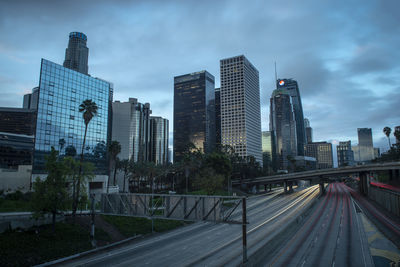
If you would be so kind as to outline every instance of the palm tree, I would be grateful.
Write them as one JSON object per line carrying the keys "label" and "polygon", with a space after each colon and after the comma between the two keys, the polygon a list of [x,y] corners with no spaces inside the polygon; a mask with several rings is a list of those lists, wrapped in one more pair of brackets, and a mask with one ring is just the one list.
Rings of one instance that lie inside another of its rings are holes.
{"label": "palm tree", "polygon": [[[116,184],[116,180],[117,162],[117,156],[121,151],[121,146],[119,142],[117,141],[113,141],[109,144],[108,149],[109,154],[110,152],[110,172],[111,170],[112,162],[114,166],[114,187]],[[109,175],[109,182],[110,180],[110,176],[112,175]],[[108,187],[109,187],[110,182],[109,184],[108,182]],[[108,192],[108,188],[107,189]]]}
{"label": "palm tree", "polygon": [[79,107],[79,112],[81,112],[82,113],[85,125],[85,129],[84,136],[81,153],[79,170],[78,175],[76,191],[73,192],[73,217],[75,218],[76,211],[77,209],[80,192],[81,177],[83,160],[84,155],[84,151],[86,140],[88,125],[93,118],[97,115],[98,108],[97,104],[93,101],[89,99],[85,99]]}
{"label": "palm tree", "polygon": [[393,134],[395,136],[396,140],[396,144],[399,145],[400,143],[400,129],[398,129],[397,126]]}
{"label": "palm tree", "polygon": [[386,126],[387,127],[384,127],[383,131],[387,137],[388,139],[389,145],[389,149],[391,148],[391,144],[390,139],[391,128]]}

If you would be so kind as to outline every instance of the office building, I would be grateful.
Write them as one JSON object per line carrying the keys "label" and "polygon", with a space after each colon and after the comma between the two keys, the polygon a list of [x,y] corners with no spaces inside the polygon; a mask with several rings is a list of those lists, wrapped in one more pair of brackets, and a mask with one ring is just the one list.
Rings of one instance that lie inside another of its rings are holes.
{"label": "office building", "polygon": [[351,143],[350,139],[349,141],[341,141],[337,147],[337,153],[338,167],[353,166],[354,164],[354,153],[352,149]]}
{"label": "office building", "polygon": [[263,164],[263,168],[269,173],[272,171],[273,167],[273,152],[274,150],[272,140],[272,132],[270,131],[263,131],[262,134],[262,146]]}
{"label": "office building", "polygon": [[374,159],[374,150],[373,145],[372,132],[371,128],[359,128],[357,129],[358,137],[358,161],[362,162],[366,162],[370,161]]}
{"label": "office building", "polygon": [[65,53],[65,58],[63,66],[81,73],[88,75],[88,58],[89,50],[87,46],[87,36],[80,32],[71,32],[69,35],[69,39],[68,46]]}
{"label": "office building", "polygon": [[150,144],[151,148],[150,159],[153,162],[157,164],[167,164],[169,155],[168,156],[169,130],[169,123],[168,119],[165,119],[161,117],[150,116]]}
{"label": "office building", "polygon": [[220,103],[221,99],[220,94],[220,88],[216,88],[215,91],[215,115],[216,117],[215,122],[216,128],[215,126],[216,132],[216,146],[219,147],[221,146],[221,107]]}
{"label": "office building", "polygon": [[297,155],[304,156],[304,147],[307,142],[306,137],[306,133],[304,125],[304,120],[302,104],[300,94],[299,87],[297,81],[292,79],[278,79],[276,82],[276,88],[283,91],[288,93],[290,95],[292,104],[296,130]]}
{"label": "office building", "polygon": [[273,156],[276,170],[289,170],[289,158],[297,155],[297,147],[296,124],[294,120],[294,112],[292,103],[292,99],[288,93],[284,90],[277,89],[273,91],[270,101],[270,123],[269,127],[272,134],[272,142],[275,149]]}
{"label": "office building", "polygon": [[[394,133],[396,140],[396,144],[399,145],[400,145],[400,130],[400,126],[396,126],[394,129]],[[396,133],[399,133],[399,135],[396,136]]]}
{"label": "office building", "polygon": [[0,108],[0,168],[7,169],[18,169],[18,165],[32,165],[32,159],[34,147],[34,139],[36,119],[36,113],[34,110],[19,108]]}
{"label": "office building", "polygon": [[374,148],[374,158],[379,158],[380,156],[380,148]]}
{"label": "office building", "polygon": [[36,87],[32,89],[32,93],[26,94],[24,95],[23,102],[23,108],[26,109],[32,109],[36,110],[37,108],[39,96],[39,87]]}
{"label": "office building", "polygon": [[221,86],[220,90],[221,100],[221,135],[222,145],[228,145],[232,147],[239,156],[244,157],[253,156],[262,165],[261,125],[260,100],[259,72],[244,55],[234,57],[220,60],[220,64]]}
{"label": "office building", "polygon": [[150,115],[152,112],[150,108],[150,104],[148,103],[143,104],[138,102],[137,98],[129,98],[129,102],[124,102],[116,101],[112,103],[113,116],[112,123],[112,141],[118,141],[121,145],[121,152],[117,155],[121,159],[126,159],[131,160],[133,157],[134,162],[138,162],[150,161],[150,154],[151,150],[150,143]]}
{"label": "office building", "polygon": [[98,114],[90,121],[87,131],[85,147],[83,151],[85,160],[91,162],[95,165],[95,174],[102,175],[108,175],[107,151],[106,148],[110,138],[109,120],[110,108],[113,88],[111,83],[80,73],[47,60],[42,59],[39,86],[39,96],[35,140],[35,148],[33,166],[33,173],[36,174],[46,173],[45,168],[45,157],[51,150],[51,146],[60,151],[60,156],[69,155],[75,155],[78,157],[81,152],[85,130],[85,126],[82,114],[79,110],[79,105],[85,100],[89,99],[95,102],[98,107]]}
{"label": "office building", "polygon": [[323,142],[313,142],[308,144],[307,143],[305,153],[306,151],[306,156],[315,158],[317,161],[317,169],[320,169],[333,168],[333,162],[332,145],[331,143]]}
{"label": "office building", "polygon": [[194,145],[196,149],[208,153],[213,151],[215,147],[216,132],[215,131],[215,80],[213,75],[204,70],[202,71],[174,77],[174,133],[173,138],[174,162],[179,161],[182,157],[183,153],[187,150],[190,143]]}
{"label": "office building", "polygon": [[311,143],[313,140],[313,135],[312,126],[311,128],[310,123],[308,119],[306,117],[304,120],[305,131],[306,133],[306,143]]}

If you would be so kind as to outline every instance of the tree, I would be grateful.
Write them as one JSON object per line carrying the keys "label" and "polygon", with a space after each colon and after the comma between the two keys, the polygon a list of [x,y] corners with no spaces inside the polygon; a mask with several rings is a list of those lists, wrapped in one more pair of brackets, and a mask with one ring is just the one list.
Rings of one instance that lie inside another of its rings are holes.
{"label": "tree", "polygon": [[84,137],[82,147],[80,160],[79,171],[77,180],[76,193],[74,190],[73,195],[73,204],[72,209],[73,207],[72,214],[75,221],[75,219],[76,212],[78,205],[80,193],[82,170],[84,155],[84,151],[86,140],[88,125],[93,118],[97,115],[98,106],[95,102],[89,99],[85,99],[79,107],[79,112],[81,112],[84,120],[85,128]]}
{"label": "tree", "polygon": [[66,156],[75,157],[77,153],[76,150],[76,148],[72,145],[70,145],[66,147],[65,150],[65,154]]}
{"label": "tree", "polygon": [[48,173],[47,177],[43,182],[38,177],[33,185],[34,191],[32,198],[32,206],[34,210],[34,217],[41,217],[48,213],[52,214],[53,234],[55,231],[56,215],[66,210],[69,206],[70,199],[67,186],[66,177],[68,170],[64,162],[58,160],[58,153],[52,146],[50,155],[46,156],[46,162],[45,167]]}
{"label": "tree", "polygon": [[60,138],[62,139],[59,139],[59,153],[61,154],[62,153],[62,149],[63,149],[66,142],[64,138]]}
{"label": "tree", "polygon": [[386,126],[387,127],[384,127],[383,131],[387,137],[388,139],[389,145],[389,149],[391,148],[391,144],[390,139],[391,128]]}
{"label": "tree", "polygon": [[208,195],[214,195],[217,191],[222,189],[225,178],[222,174],[217,174],[213,168],[207,167],[202,169],[195,175],[194,182],[194,186],[202,189],[205,190]]}
{"label": "tree", "polygon": [[[117,162],[117,156],[121,151],[121,146],[119,142],[117,141],[113,141],[109,144],[108,149],[109,154],[110,152],[110,171],[111,171],[111,167],[113,164],[114,176],[114,187],[116,184],[116,180]],[[108,182],[107,192],[110,183]],[[111,173],[110,173],[109,177],[109,181],[110,181],[110,179]]]}
{"label": "tree", "polygon": [[393,134],[395,136],[397,145],[399,145],[400,143],[400,129],[398,128],[396,128]]}

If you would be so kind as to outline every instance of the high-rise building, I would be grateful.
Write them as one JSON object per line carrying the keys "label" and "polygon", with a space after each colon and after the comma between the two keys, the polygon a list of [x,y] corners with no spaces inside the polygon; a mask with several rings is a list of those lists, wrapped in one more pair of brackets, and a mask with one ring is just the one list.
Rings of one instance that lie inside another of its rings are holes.
{"label": "high-rise building", "polygon": [[359,161],[361,162],[365,162],[373,160],[375,158],[374,155],[373,141],[372,136],[372,132],[371,128],[359,128],[357,129],[358,135],[358,145]]}
{"label": "high-rise building", "polygon": [[310,143],[313,141],[312,134],[313,136],[312,126],[311,128],[310,123],[308,119],[306,117],[304,120],[305,131],[306,133],[306,143]]}
{"label": "high-rise building", "polygon": [[220,88],[221,102],[221,137],[222,145],[228,145],[234,148],[235,152],[242,157],[252,156],[262,165],[261,126],[259,72],[244,55],[234,57],[220,60],[221,90]]}
{"label": "high-rise building", "polygon": [[[394,135],[396,133],[400,133],[400,126],[396,126],[394,129]],[[400,135],[394,137],[396,137],[396,144],[400,145]]]}
{"label": "high-rise building", "polygon": [[214,76],[204,70],[199,72],[192,73],[174,77],[174,133],[173,138],[174,162],[180,161],[183,153],[187,150],[189,144],[191,143],[198,149],[206,153],[213,151],[215,147],[215,140],[216,136],[215,129],[215,81]]}
{"label": "high-rise building", "polygon": [[379,158],[380,156],[380,148],[374,148],[374,158]]}
{"label": "high-rise building", "polygon": [[291,98],[291,102],[293,106],[293,110],[294,118],[296,126],[297,148],[297,155],[304,156],[304,147],[307,142],[306,138],[306,134],[304,124],[304,118],[302,105],[299,88],[297,81],[292,79],[278,79],[276,82],[277,89],[285,91],[289,94]]}
{"label": "high-rise building", "polygon": [[133,158],[134,162],[150,161],[150,154],[151,150],[150,145],[150,116],[151,112],[149,103],[142,104],[135,98],[129,98],[129,102],[124,102],[116,101],[112,103],[113,116],[112,125],[112,141],[118,141],[121,145],[121,152],[117,155],[121,159],[129,159]]}
{"label": "high-rise building", "polygon": [[23,102],[23,108],[26,109],[32,109],[36,110],[37,108],[39,96],[39,87],[36,87],[32,89],[32,93],[26,94],[24,95]]}
{"label": "high-rise building", "polygon": [[169,157],[168,153],[169,131],[169,121],[161,117],[150,116],[150,134],[151,156],[151,160],[157,164],[166,164],[169,162],[168,157]]}
{"label": "high-rise building", "polygon": [[39,88],[39,93],[35,141],[35,148],[33,166],[33,173],[40,174],[46,173],[45,168],[45,157],[51,150],[51,146],[60,151],[61,156],[65,155],[78,156],[81,152],[85,130],[85,124],[81,112],[79,112],[79,105],[85,100],[90,99],[96,103],[98,107],[98,114],[90,122],[88,126],[85,146],[83,150],[85,161],[93,162],[95,166],[95,173],[101,175],[108,175],[107,152],[107,144],[109,140],[110,126],[109,121],[110,103],[112,100],[112,84],[103,80],[85,75],[42,58]]}
{"label": "high-rise building", "polygon": [[69,41],[68,46],[65,53],[65,60],[63,66],[70,69],[77,71],[84,74],[88,75],[88,58],[89,50],[87,46],[87,36],[80,32],[71,32],[69,35]]}
{"label": "high-rise building", "polygon": [[317,169],[320,169],[333,168],[333,162],[332,145],[331,143],[323,142],[313,142],[308,144],[307,143],[305,153],[306,151],[306,156],[315,158],[317,161]]}
{"label": "high-rise building", "polygon": [[263,161],[263,165],[264,169],[268,171],[268,172],[272,171],[273,163],[273,153],[274,149],[272,141],[272,132],[270,131],[263,131],[262,134],[262,145]]}
{"label": "high-rise building", "polygon": [[354,164],[354,153],[352,149],[351,143],[350,139],[349,141],[341,141],[337,147],[337,153],[338,167],[353,166]]}
{"label": "high-rise building", "polygon": [[296,125],[294,119],[292,99],[288,93],[284,90],[277,89],[273,91],[270,101],[270,131],[273,133],[272,138],[273,145],[275,148],[275,152],[273,156],[276,165],[275,168],[279,170],[288,170],[289,164],[289,158],[297,156],[297,150]]}
{"label": "high-rise building", "polygon": [[215,126],[216,132],[216,145],[217,147],[221,145],[221,107],[220,102],[221,104],[220,88],[215,88],[215,115],[216,117],[215,122],[216,128]]}

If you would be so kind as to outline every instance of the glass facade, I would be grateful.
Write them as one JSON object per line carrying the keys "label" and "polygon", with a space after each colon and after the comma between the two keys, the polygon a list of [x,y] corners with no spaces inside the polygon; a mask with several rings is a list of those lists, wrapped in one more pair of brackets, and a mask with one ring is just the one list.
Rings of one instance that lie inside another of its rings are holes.
{"label": "glass facade", "polygon": [[354,153],[352,150],[351,143],[350,139],[349,141],[339,142],[339,144],[337,147],[337,153],[338,167],[351,166],[355,165],[354,164]]}
{"label": "glass facade", "polygon": [[189,143],[193,143],[195,147],[207,153],[212,151],[215,146],[215,77],[206,71],[198,72],[175,77],[174,78],[174,155],[174,162],[180,161],[182,155]]}
{"label": "glass facade", "polygon": [[306,146],[306,151],[305,149],[306,156],[315,158],[317,161],[317,169],[320,169],[333,168],[333,162],[332,145],[331,143],[323,142],[311,142],[313,143],[308,143]]}
{"label": "glass facade", "polygon": [[79,111],[79,106],[84,100],[89,99],[95,102],[98,107],[98,114],[89,122],[84,151],[84,160],[91,161],[96,165],[96,174],[107,174],[107,146],[110,131],[109,124],[110,104],[112,100],[112,84],[103,80],[91,77],[64,67],[44,59],[42,59],[39,87],[39,99],[38,103],[33,173],[44,173],[45,156],[50,152],[52,146],[56,149],[60,151],[60,155],[73,155],[78,157],[81,152],[85,129],[85,125],[82,115]]}
{"label": "glass facade", "polygon": [[159,117],[150,117],[151,131],[150,137],[151,139],[151,160],[157,164],[168,164],[168,148],[169,126],[169,120]]}
{"label": "glass facade", "polygon": [[71,32],[69,35],[69,40],[68,47],[65,54],[65,60],[63,66],[70,69],[77,71],[84,74],[88,74],[88,58],[89,50],[86,44],[87,42],[87,37],[85,34],[78,32]]}
{"label": "glass facade", "polygon": [[216,88],[215,91],[215,112],[216,120],[215,118],[216,137],[216,145],[219,146],[221,145],[221,107],[220,102],[221,104],[220,88]]}

